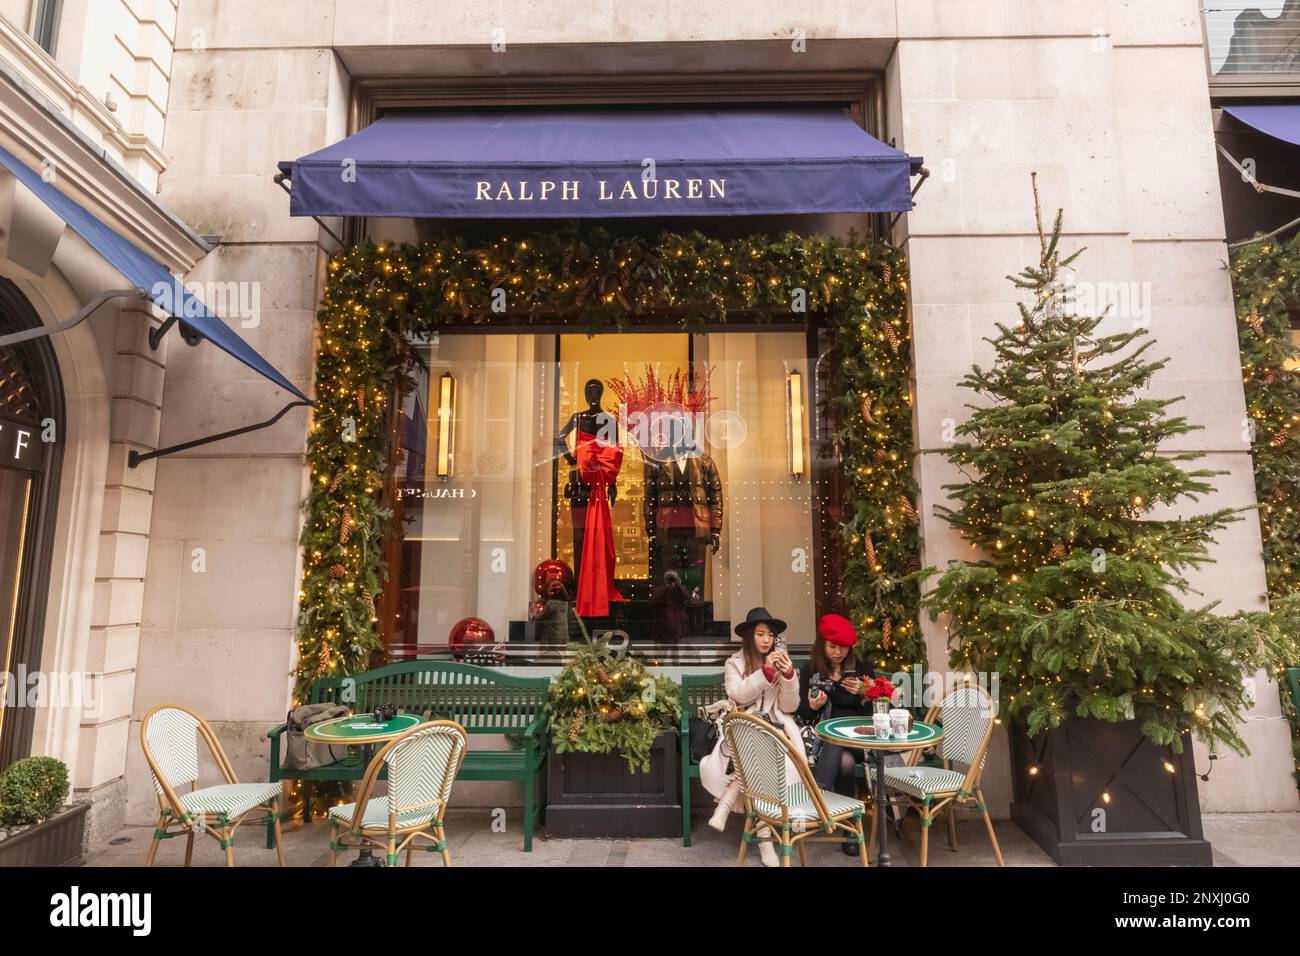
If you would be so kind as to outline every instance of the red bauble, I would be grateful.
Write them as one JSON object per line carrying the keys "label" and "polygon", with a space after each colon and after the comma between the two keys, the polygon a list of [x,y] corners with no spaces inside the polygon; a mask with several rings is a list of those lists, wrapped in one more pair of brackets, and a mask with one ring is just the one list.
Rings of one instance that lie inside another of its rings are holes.
{"label": "red bauble", "polygon": [[457,622],[453,627],[449,635],[449,644],[453,647],[475,646],[485,644],[495,644],[494,629],[484,620],[477,617],[467,617]]}
{"label": "red bauble", "polygon": [[534,586],[536,594],[544,599],[569,599],[574,595],[575,579],[572,569],[564,562],[553,558],[540,562],[536,567],[534,573]]}

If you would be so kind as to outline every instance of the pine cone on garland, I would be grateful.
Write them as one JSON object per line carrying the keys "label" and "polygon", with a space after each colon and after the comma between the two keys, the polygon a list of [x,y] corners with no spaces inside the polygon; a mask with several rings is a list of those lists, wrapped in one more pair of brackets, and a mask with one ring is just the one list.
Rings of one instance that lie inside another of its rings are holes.
{"label": "pine cone on garland", "polygon": [[344,565],[340,563],[337,563],[330,566],[328,570],[328,573],[331,578],[338,580],[346,576],[346,569]]}
{"label": "pine cone on garland", "polygon": [[359,387],[356,393],[356,401],[359,413],[365,414],[366,388],[364,385]]}
{"label": "pine cone on garland", "polygon": [[869,533],[864,535],[866,555],[873,570],[879,570],[880,567],[873,541]]}
{"label": "pine cone on garland", "polygon": [[622,718],[624,713],[620,705],[614,704],[609,707],[604,716],[608,722],[614,722]]}
{"label": "pine cone on garland", "polygon": [[367,591],[362,590],[362,599],[368,611],[370,621],[374,622],[378,620],[374,596]]}
{"label": "pine cone on garland", "polygon": [[1252,309],[1251,313],[1247,316],[1246,320],[1256,335],[1261,336],[1264,334],[1262,319],[1256,309]]}
{"label": "pine cone on garland", "polygon": [[861,408],[863,417],[868,424],[873,424],[874,420],[872,408],[874,400],[872,394],[863,394],[861,401]]}
{"label": "pine cone on garland", "polygon": [[597,670],[597,678],[601,684],[607,686],[610,682],[610,676],[607,670],[600,666]]}
{"label": "pine cone on garland", "polygon": [[570,743],[575,743],[585,723],[586,712],[585,709],[579,709],[567,733],[567,738]]}
{"label": "pine cone on garland", "polygon": [[882,263],[882,278],[887,283],[891,282],[893,277],[893,271],[890,263],[886,261]]}
{"label": "pine cone on garland", "polygon": [[322,643],[320,651],[318,655],[318,662],[315,674],[316,678],[322,676],[328,667],[330,650],[328,644]]}
{"label": "pine cone on garland", "polygon": [[351,511],[345,509],[340,520],[339,541],[341,545],[346,545],[350,537],[351,531],[354,525],[354,521]]}
{"label": "pine cone on garland", "polygon": [[1048,553],[1049,560],[1060,561],[1066,557],[1066,551],[1064,545],[1057,541],[1051,548]]}
{"label": "pine cone on garland", "polygon": [[888,462],[888,453],[882,448],[877,448],[874,455],[874,462],[877,467],[882,467]]}
{"label": "pine cone on garland", "polygon": [[892,620],[889,618],[884,618],[882,622],[882,648],[887,650],[891,647],[892,641]]}
{"label": "pine cone on garland", "polygon": [[915,508],[907,496],[901,496],[899,506],[908,522],[914,525],[919,523],[919,516]]}
{"label": "pine cone on garland", "polygon": [[883,328],[885,337],[893,353],[897,356],[900,346],[900,341],[896,332],[891,323],[885,321]]}
{"label": "pine cone on garland", "polygon": [[334,477],[329,486],[329,492],[332,494],[337,492],[341,486],[344,478],[344,471],[340,470]]}

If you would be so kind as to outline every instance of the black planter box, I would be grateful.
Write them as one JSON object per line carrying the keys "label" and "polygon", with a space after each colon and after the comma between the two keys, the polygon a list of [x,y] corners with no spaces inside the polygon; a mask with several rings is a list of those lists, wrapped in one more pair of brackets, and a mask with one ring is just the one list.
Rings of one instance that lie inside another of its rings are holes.
{"label": "black planter box", "polygon": [[1013,779],[1012,820],[1060,865],[1137,866],[1212,865],[1211,846],[1203,837],[1190,737],[1184,736],[1182,755],[1156,745],[1142,735],[1138,721],[1118,722],[1076,718],[1031,739],[1020,725],[1009,726]]}
{"label": "black planter box", "polygon": [[17,834],[0,841],[0,867],[42,867],[79,866],[84,862],[83,849],[85,818],[90,804],[82,803],[66,808],[58,814]]}
{"label": "black planter box", "polygon": [[680,837],[682,830],[677,733],[669,731],[659,736],[654,743],[649,771],[629,773],[627,760],[620,754],[570,753],[558,754],[552,748],[547,760],[547,797],[544,831],[549,838],[659,838]]}

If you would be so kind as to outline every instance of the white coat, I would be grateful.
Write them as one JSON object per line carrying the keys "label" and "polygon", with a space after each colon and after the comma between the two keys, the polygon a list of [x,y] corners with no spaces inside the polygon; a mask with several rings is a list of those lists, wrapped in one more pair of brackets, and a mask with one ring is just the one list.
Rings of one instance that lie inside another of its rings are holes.
{"label": "white coat", "polygon": [[[725,663],[725,686],[728,696],[735,704],[737,710],[771,718],[779,723],[799,754],[803,746],[798,726],[793,717],[799,703],[799,682],[797,670],[788,679],[777,672],[770,683],[761,668],[746,676],[744,672],[745,664],[743,652],[736,652]],[[700,762],[700,776],[703,787],[716,797],[720,797],[734,777],[725,772],[731,756],[725,745],[725,741],[720,737],[717,747]]]}

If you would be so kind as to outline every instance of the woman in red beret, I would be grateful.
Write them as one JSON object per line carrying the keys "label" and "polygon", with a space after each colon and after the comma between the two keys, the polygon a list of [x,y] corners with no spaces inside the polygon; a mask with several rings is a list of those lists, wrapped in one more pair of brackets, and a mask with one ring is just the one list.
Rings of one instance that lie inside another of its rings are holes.
{"label": "woman in red beret", "polygon": [[[853,652],[858,637],[852,621],[838,614],[826,614],[819,621],[809,660],[801,669],[799,683],[802,692],[797,717],[804,724],[814,724],[831,716],[870,715],[871,710],[863,696],[864,680],[875,676],[871,669],[859,664]],[[849,796],[853,796],[855,761],[863,759],[863,751],[824,743],[813,768],[815,779],[822,788]],[[845,844],[845,852],[857,853],[857,847]]]}

